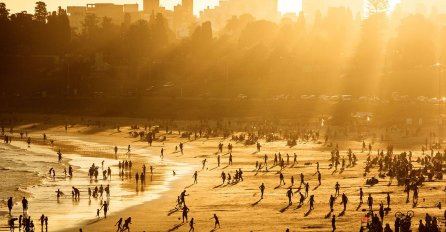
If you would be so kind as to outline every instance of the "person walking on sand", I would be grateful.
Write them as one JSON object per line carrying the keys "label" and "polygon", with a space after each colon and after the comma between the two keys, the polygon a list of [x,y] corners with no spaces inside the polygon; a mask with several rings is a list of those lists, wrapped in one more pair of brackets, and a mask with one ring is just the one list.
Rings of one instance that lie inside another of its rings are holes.
{"label": "person walking on sand", "polygon": [[194,232],[194,226],[195,222],[194,224],[194,219],[193,217],[189,223],[190,227],[190,228],[189,232]]}
{"label": "person walking on sand", "polygon": [[284,176],[282,172],[280,172],[279,177],[279,187],[283,182],[283,185],[285,185]]}
{"label": "person walking on sand", "polygon": [[329,200],[330,212],[333,212],[334,209],[333,208],[335,200],[335,197],[332,195],[331,195]]}
{"label": "person walking on sand", "polygon": [[336,219],[334,214],[332,217],[331,225],[332,223],[332,230],[333,232],[336,231]]}
{"label": "person walking on sand", "polygon": [[337,181],[335,185],[335,195],[336,197],[339,196],[340,185]]}
{"label": "person walking on sand", "polygon": [[124,226],[123,224],[122,229],[121,231],[130,231],[130,227],[129,227],[131,223],[131,217],[127,218],[124,222]]}
{"label": "person walking on sand", "polygon": [[290,187],[287,192],[287,196],[289,201],[289,203],[287,204],[292,205],[292,200],[293,192],[291,187]]}
{"label": "person walking on sand", "polygon": [[344,192],[342,195],[342,199],[341,204],[343,204],[343,211],[346,211],[346,207],[348,202],[348,198]]}
{"label": "person walking on sand", "polygon": [[194,184],[198,184],[197,183],[198,174],[196,170],[193,175],[194,180]]}
{"label": "person walking on sand", "polygon": [[302,206],[304,204],[305,196],[299,191],[300,198],[299,202],[299,206]]}
{"label": "person walking on sand", "polygon": [[226,179],[226,175],[224,171],[223,170],[221,174],[222,182],[222,186],[224,184]]}
{"label": "person walking on sand", "polygon": [[9,215],[11,215],[11,211],[13,207],[13,199],[14,198],[10,197],[7,202],[8,209],[9,211]]}
{"label": "person walking on sand", "polygon": [[373,206],[373,198],[370,193],[367,200],[368,205],[370,210],[372,210]]}
{"label": "person walking on sand", "polygon": [[364,203],[363,202],[363,191],[361,187],[360,189],[360,193],[359,191],[360,199],[360,204]]}
{"label": "person walking on sand", "polygon": [[216,230],[217,224],[220,229],[220,224],[218,216],[214,213],[213,218],[215,221],[214,226],[214,230],[215,228]]}
{"label": "person walking on sand", "polygon": [[115,146],[114,149],[115,156],[117,156],[118,148],[119,147]]}
{"label": "person walking on sand", "polygon": [[123,220],[123,218],[120,218],[115,225],[116,227],[117,225],[117,232],[121,231],[121,227]]}
{"label": "person walking on sand", "polygon": [[314,208],[315,199],[314,201],[314,195],[311,195],[309,200],[310,206],[310,210],[313,210]]}
{"label": "person walking on sand", "polygon": [[387,194],[387,208],[390,209],[390,205],[391,199],[389,191]]}
{"label": "person walking on sand", "polygon": [[185,204],[182,210],[182,219],[184,224],[184,220],[185,218],[187,223],[188,221],[188,217],[187,215],[189,211],[189,209]]}
{"label": "person walking on sand", "polygon": [[261,199],[263,199],[264,192],[265,188],[264,183],[262,183],[259,188],[261,192]]}

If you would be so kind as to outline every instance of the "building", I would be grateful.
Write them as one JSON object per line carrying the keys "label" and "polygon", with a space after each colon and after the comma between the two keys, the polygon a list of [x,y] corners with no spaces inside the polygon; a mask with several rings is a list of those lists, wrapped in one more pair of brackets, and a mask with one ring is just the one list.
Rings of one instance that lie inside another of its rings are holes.
{"label": "building", "polygon": [[77,30],[81,30],[82,26],[82,22],[84,21],[86,14],[86,7],[82,6],[68,6],[67,9],[67,13],[69,18],[70,24],[71,27]]}
{"label": "building", "polygon": [[322,15],[327,15],[329,8],[338,8],[342,7],[347,8],[351,11],[353,16],[361,15],[361,17],[365,16],[365,8],[366,10],[365,0],[302,0],[302,11],[304,12],[305,18],[309,21],[313,21],[315,16],[318,12]]}
{"label": "building", "polygon": [[146,13],[151,14],[153,12],[158,13],[158,12],[160,9],[160,1],[158,0],[144,0],[143,3],[143,11]]}
{"label": "building", "polygon": [[176,34],[178,38],[190,36],[189,35],[193,32],[189,30],[192,28],[191,27],[196,21],[196,19],[193,13],[194,6],[193,1],[194,0],[182,0],[182,1],[181,5],[178,5],[174,7],[173,18],[173,22],[172,27]]}
{"label": "building", "polygon": [[140,13],[138,8],[138,4],[131,4],[117,5],[109,3],[100,3],[96,4],[87,4],[87,6],[67,6],[67,13],[69,17],[71,27],[81,31],[83,22],[85,18],[88,14],[93,14],[100,19],[106,17],[111,19],[114,24],[120,25],[126,21],[129,23],[136,21],[142,17]]}
{"label": "building", "polygon": [[280,14],[278,10],[278,0],[221,0],[219,5],[212,8],[208,8],[200,12],[200,21],[203,22],[209,21],[212,22],[213,29],[216,30],[223,28],[227,21],[234,16],[239,16],[245,14],[250,14],[254,17],[259,20],[263,19],[265,20],[276,21],[280,18]]}

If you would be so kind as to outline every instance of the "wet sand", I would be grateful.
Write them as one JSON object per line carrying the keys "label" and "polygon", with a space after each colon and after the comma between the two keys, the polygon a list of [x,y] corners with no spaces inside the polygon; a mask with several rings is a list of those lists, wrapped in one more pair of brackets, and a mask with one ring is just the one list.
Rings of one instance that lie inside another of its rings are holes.
{"label": "wet sand", "polygon": [[[55,230],[78,231],[80,227],[85,231],[115,231],[114,225],[119,218],[132,217],[131,231],[189,231],[189,226],[180,220],[181,212],[174,210],[177,197],[185,188],[189,195],[186,199],[190,211],[189,218],[195,217],[196,231],[208,231],[214,228],[212,216],[214,212],[220,217],[221,231],[285,231],[286,227],[293,231],[331,231],[331,215],[337,215],[337,231],[358,231],[367,204],[359,205],[359,187],[363,188],[366,197],[370,192],[374,198],[376,211],[380,201],[385,202],[386,192],[392,193],[391,211],[383,220],[393,226],[395,212],[413,210],[416,214],[412,222],[413,228],[417,227],[419,219],[427,212],[441,219],[444,211],[433,207],[440,201],[445,205],[444,181],[427,182],[420,189],[418,206],[414,208],[408,203],[402,186],[397,186],[395,181],[389,186],[389,179],[380,179],[380,183],[372,187],[365,186],[366,179],[372,176],[377,177],[377,170],[373,169],[367,176],[363,176],[367,154],[360,151],[361,142],[351,139],[339,141],[341,156],[347,157],[346,149],[352,148],[358,158],[358,165],[346,168],[343,172],[335,171],[329,167],[330,148],[318,143],[299,143],[293,147],[286,146],[286,140],[268,143],[262,140],[262,151],[257,154],[255,146],[249,146],[218,138],[189,141],[176,135],[168,135],[165,143],[155,142],[152,147],[127,135],[129,128],[122,128],[122,132],[118,133],[112,128],[91,133],[91,129],[83,127],[72,127],[66,135],[61,126],[45,130],[48,135],[59,136],[55,146],[66,139],[67,146],[75,147],[72,158],[77,159],[76,152],[81,153],[86,166],[93,162],[108,158],[105,164],[114,166],[113,173],[117,173],[111,148],[117,143],[121,151],[125,150],[127,144],[131,144],[135,157],[137,163],[147,162],[153,164],[157,173],[164,173],[163,180],[169,182],[158,186],[166,186],[159,195],[146,189],[145,193],[149,199],[137,196],[133,182],[129,180],[111,189],[112,193],[110,215],[107,219],[95,220],[95,205],[88,207],[84,186],[81,188],[81,206],[73,206],[69,198],[63,205],[71,217],[83,219],[72,224],[53,225],[58,215],[50,216],[50,224]],[[269,171],[255,172],[255,161],[263,162],[264,153],[269,154],[269,162],[272,163],[273,154],[279,152],[283,155],[289,153],[291,163],[293,153],[298,153],[297,165],[289,164],[283,172],[286,180],[286,185],[279,186],[279,167],[270,167]],[[308,198],[302,207],[297,207],[300,173],[304,174],[310,185],[310,195],[315,194],[315,210],[309,211]],[[423,138],[409,140],[394,137],[395,153],[410,149],[414,152],[414,160],[421,155],[420,149]],[[346,212],[342,214],[342,207],[338,197],[334,211],[330,216],[328,204],[329,196],[335,192],[334,187],[337,180],[341,186],[341,194],[346,193],[350,200]],[[221,184],[220,175],[222,171],[234,174],[240,167],[244,172],[244,181],[233,185]],[[228,156],[225,149],[221,156],[222,165],[217,168],[217,145],[221,141],[226,145],[230,142],[234,144],[233,153],[233,165],[228,167]],[[289,206],[286,194],[292,174],[295,179],[293,205]],[[48,195],[46,212],[57,208],[56,198]],[[320,163],[322,178],[322,185],[317,187],[316,162]],[[114,195],[116,187],[123,188],[117,193],[128,191],[132,196],[126,199]],[[185,143],[184,155],[174,152],[174,148],[181,142]],[[376,155],[376,149],[384,149],[388,144],[375,142],[372,156]],[[264,200],[260,200],[259,185],[263,182],[266,187]],[[193,185],[192,172],[198,170],[198,184]],[[159,155],[161,147],[165,148],[165,159],[161,162]],[[207,167],[201,171],[201,162],[206,157],[208,161]],[[172,169],[177,172],[176,179],[169,180],[167,176],[172,176]],[[120,200],[125,203],[125,207],[114,207]],[[89,183],[88,179],[78,180],[86,187]],[[76,208],[82,209],[82,213],[74,212]],[[82,162],[77,164],[82,172]],[[29,206],[35,204],[32,199]],[[444,229],[444,224],[442,220],[440,224]],[[141,165],[135,164],[135,169]]]}
{"label": "wet sand", "polygon": [[[43,140],[39,141],[40,134],[36,131],[30,135],[33,141],[29,149],[24,141],[18,138],[13,139],[12,145],[3,145],[6,156],[2,156],[2,161],[8,165],[12,163],[8,156],[20,161],[22,168],[34,174],[35,178],[24,178],[17,167],[9,167],[19,174],[15,176],[9,175],[11,181],[3,183],[2,189],[8,189],[9,191],[2,191],[2,215],[1,231],[6,230],[6,224],[8,219],[6,203],[8,197],[13,196],[16,203],[13,209],[13,217],[18,217],[22,212],[20,201],[22,196],[29,196],[30,206],[28,211],[40,231],[40,223],[38,219],[42,213],[49,217],[49,231],[56,231],[79,226],[97,221],[96,214],[96,209],[101,208],[102,200],[109,200],[110,208],[109,213],[118,212],[126,208],[159,198],[169,188],[169,184],[179,178],[171,175],[172,167],[176,169],[178,174],[191,172],[186,165],[165,158],[161,164],[156,166],[152,175],[147,172],[146,184],[136,186],[134,178],[135,173],[142,171],[142,164],[150,165],[158,161],[159,157],[152,155],[150,151],[143,148],[134,149],[128,154],[121,152],[115,158],[112,145],[91,142],[91,136],[87,138],[81,135],[61,134],[56,131],[46,131],[48,138],[55,140],[54,146],[50,146],[49,140],[45,146]],[[88,187],[93,188],[100,185],[110,185],[111,197],[106,199],[105,193],[103,198],[89,198],[87,192]],[[119,177],[118,161],[133,160],[133,172],[126,172],[124,177]],[[88,176],[88,169],[93,163],[100,167],[98,180],[91,180]],[[111,180],[103,180],[101,164],[104,160],[104,169],[110,166],[112,170]],[[81,200],[73,200],[71,196],[71,186],[81,189]],[[63,173],[64,167],[68,169],[68,165],[72,165],[74,169],[73,178],[65,177]],[[63,154],[63,162],[58,164],[56,151],[60,148]],[[17,180],[27,180],[21,188],[13,193],[11,191],[17,188]],[[56,178],[50,177],[47,171],[53,167],[56,171]],[[57,200],[55,190],[60,190],[66,194]],[[119,149],[124,152],[124,145]],[[13,186],[6,186],[9,182]]]}

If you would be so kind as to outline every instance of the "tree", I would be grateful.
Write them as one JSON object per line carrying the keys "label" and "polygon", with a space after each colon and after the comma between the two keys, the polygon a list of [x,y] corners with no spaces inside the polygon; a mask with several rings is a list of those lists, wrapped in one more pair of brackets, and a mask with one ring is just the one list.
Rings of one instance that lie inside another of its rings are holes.
{"label": "tree", "polygon": [[6,8],[6,4],[1,2],[0,3],[0,21],[8,21],[9,13],[9,9]]}
{"label": "tree", "polygon": [[368,10],[370,15],[387,12],[389,8],[389,0],[368,0]]}
{"label": "tree", "polygon": [[48,13],[46,8],[46,4],[44,2],[40,1],[36,3],[34,18],[35,20],[42,23],[46,23],[46,21]]}

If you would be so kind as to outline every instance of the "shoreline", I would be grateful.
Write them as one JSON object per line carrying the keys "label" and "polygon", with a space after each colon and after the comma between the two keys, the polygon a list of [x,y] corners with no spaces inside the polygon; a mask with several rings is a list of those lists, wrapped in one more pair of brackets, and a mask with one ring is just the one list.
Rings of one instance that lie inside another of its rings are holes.
{"label": "shoreline", "polygon": [[[169,173],[161,168],[161,173],[156,174],[154,179],[149,180],[144,193],[139,193],[131,198],[143,200],[141,204],[161,197],[164,191],[168,191],[170,183],[179,177],[169,177]],[[73,148],[81,148],[73,144],[68,144],[62,140],[56,140],[54,147],[32,144],[31,145],[31,150],[37,147],[40,149],[47,149],[48,151],[44,153],[48,156],[52,156],[56,159],[55,151],[60,146],[63,154],[64,153],[64,148],[70,147],[72,150],[68,152],[74,151],[76,153],[76,149],[72,149]],[[63,157],[71,160],[66,162],[74,166],[72,162],[80,158],[85,160],[86,157],[100,159],[104,159],[104,153],[100,154],[96,153],[97,154],[92,153],[88,155],[85,153],[90,153],[88,145],[87,146],[84,151],[77,155],[77,158],[72,156],[76,156],[76,154],[70,154],[66,153]],[[145,155],[132,152],[132,160],[134,160],[134,165],[140,167],[141,162],[135,162],[135,156],[140,158],[155,157],[152,155]],[[164,161],[166,167],[175,167],[174,164],[181,170],[186,170],[180,166],[187,166],[182,164],[173,162],[169,160]],[[121,187],[130,191],[134,190],[131,183],[127,183],[128,181],[118,183]],[[111,208],[111,214],[120,212],[128,207],[132,207],[135,203],[131,203],[129,201],[130,206],[126,205],[121,205],[125,207],[116,212]],[[74,142],[78,143],[82,143],[83,137],[75,134],[67,134],[70,136],[74,136],[79,138]],[[19,144],[26,147],[26,143],[22,141],[18,142],[16,137],[13,141],[13,145]],[[88,219],[81,223],[91,223],[91,221],[95,221],[95,219]],[[111,147],[111,144],[101,143],[102,144],[97,143],[96,145],[109,146]],[[33,195],[29,200],[32,206],[35,196]],[[45,185],[45,178],[43,178],[42,182],[36,186]],[[83,194],[87,194],[85,189],[80,189]],[[111,199],[113,202],[113,188],[111,189],[112,195]],[[14,208],[21,208],[18,203]],[[36,132],[31,132],[31,136],[36,134]],[[117,167],[117,165],[113,163],[112,167]],[[91,142],[85,142],[85,143],[91,145]],[[47,136],[51,137],[51,132]],[[49,155],[53,152],[54,150],[54,155]],[[91,212],[92,216],[96,212]],[[36,219],[36,215],[34,215],[33,219]],[[45,173],[40,173],[44,176],[45,176]],[[35,188],[30,186],[29,189]],[[79,171],[75,169],[75,173]],[[113,173],[117,173],[116,169]],[[50,218],[50,226],[51,224],[51,216]],[[76,173],[73,177],[76,178]],[[40,224],[36,222],[35,225]],[[181,171],[178,171],[181,175]],[[67,227],[61,229],[63,230]],[[34,142],[36,142],[34,138]],[[131,201],[135,202],[135,200]]]}

